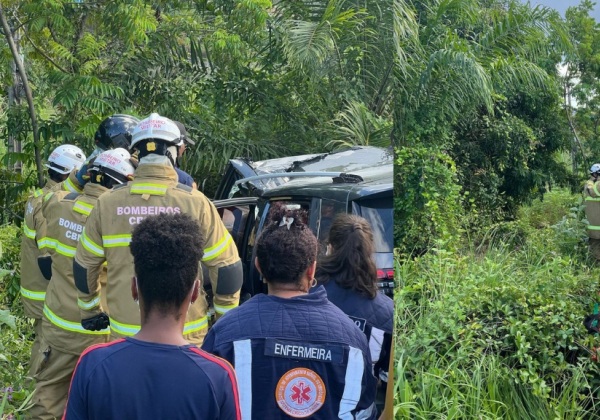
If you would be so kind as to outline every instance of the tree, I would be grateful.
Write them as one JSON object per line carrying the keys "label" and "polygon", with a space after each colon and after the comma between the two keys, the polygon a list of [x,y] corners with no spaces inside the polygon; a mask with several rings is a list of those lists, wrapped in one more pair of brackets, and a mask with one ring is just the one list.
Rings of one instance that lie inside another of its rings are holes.
{"label": "tree", "polygon": [[[435,221],[444,219],[431,214],[433,208],[444,216],[449,207],[440,205],[441,196],[433,194],[436,185],[460,185],[463,205],[468,209],[475,205],[487,218],[463,217],[463,223],[487,224],[511,216],[518,205],[543,192],[547,182],[566,179],[565,168],[556,161],[555,152],[569,144],[567,135],[556,116],[560,109],[555,66],[563,52],[570,51],[568,36],[557,14],[546,8],[524,5],[516,1],[479,1],[463,0],[423,2],[406,0],[397,2],[396,37],[399,43],[396,73],[399,77],[399,101],[402,105],[396,109],[395,137],[399,156],[412,149],[429,150],[430,159],[406,161],[397,170],[407,180],[429,172],[423,165],[448,161],[447,165],[455,170],[438,170],[440,179],[429,178],[413,183],[402,182],[397,185],[397,220],[409,220],[429,232],[429,236],[416,235],[403,239],[404,243],[422,249],[437,238],[458,236],[457,224],[435,226]],[[536,118],[560,124],[555,132],[548,131],[537,122]]]}

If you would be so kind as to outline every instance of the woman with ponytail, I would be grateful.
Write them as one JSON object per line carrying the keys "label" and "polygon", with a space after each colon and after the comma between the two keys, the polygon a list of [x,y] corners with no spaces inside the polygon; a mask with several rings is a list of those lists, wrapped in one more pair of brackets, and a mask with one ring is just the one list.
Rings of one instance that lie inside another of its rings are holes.
{"label": "woman with ponytail", "polygon": [[389,356],[391,348],[393,328],[393,301],[388,296],[378,292],[376,267],[373,257],[375,250],[372,230],[367,220],[359,216],[350,214],[339,214],[334,220],[329,231],[327,253],[318,263],[316,277],[324,286],[330,301],[344,311],[365,334],[368,340],[375,374],[381,379],[384,390],[388,377]]}

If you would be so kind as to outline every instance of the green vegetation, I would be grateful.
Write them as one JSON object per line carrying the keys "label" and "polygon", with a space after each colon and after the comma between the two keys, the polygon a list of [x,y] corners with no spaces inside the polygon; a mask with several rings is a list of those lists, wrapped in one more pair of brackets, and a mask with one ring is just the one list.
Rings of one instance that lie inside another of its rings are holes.
{"label": "green vegetation", "polygon": [[[589,16],[594,4],[589,0],[569,9],[563,19],[555,11],[513,0],[229,1],[162,1],[123,0],[104,2],[53,0],[5,0],[0,8],[9,28],[0,39],[0,86],[5,95],[0,98],[0,362],[1,388],[12,387],[12,397],[0,389],[0,413],[22,413],[31,386],[25,382],[31,327],[23,320],[18,295],[18,228],[25,198],[40,178],[36,152],[43,158],[59,143],[71,142],[91,151],[94,130],[103,118],[118,111],[143,116],[155,111],[183,122],[198,145],[185,157],[184,166],[210,196],[226,159],[239,155],[260,159],[365,144],[394,147],[396,162],[395,208],[397,259],[397,415],[401,418],[597,418],[598,366],[592,359],[598,339],[584,332],[581,319],[596,303],[600,270],[588,259],[579,191],[590,164],[599,160],[600,26]],[[16,76],[7,35],[17,41],[27,79]],[[26,80],[32,90],[33,116],[23,90]]]}
{"label": "green vegetation", "polygon": [[600,270],[588,257],[579,197],[564,190],[556,190],[546,194],[543,201],[535,200],[531,206],[521,208],[515,221],[495,225],[456,252],[434,247],[425,255],[397,264],[399,288],[396,298],[396,348],[398,357],[396,391],[397,414],[399,418],[577,418],[597,416],[597,399],[600,395],[600,365],[594,359],[600,339],[588,334],[582,324],[584,316],[591,312],[598,297],[598,281]]}
{"label": "green vegetation", "polygon": [[[55,0],[8,0],[0,7],[23,56],[28,81],[32,91],[40,143],[35,146],[30,112],[18,79],[11,66],[13,59],[3,32],[0,41],[0,85],[2,92],[17,90],[15,100],[4,96],[0,102],[0,137],[10,153],[1,155],[6,166],[22,161],[25,169],[21,174],[2,174],[2,178],[17,182],[21,193],[37,181],[34,158],[37,148],[43,158],[59,143],[72,142],[91,152],[93,133],[101,120],[117,111],[143,117],[153,112],[182,121],[197,145],[187,153],[183,167],[210,193],[217,184],[219,173],[229,158],[246,155],[255,159],[331,150],[335,147],[362,144],[389,146],[394,102],[393,0],[358,2],[339,0],[300,2],[260,0],[228,1],[158,1],[125,0],[101,2]],[[18,213],[19,198],[0,191],[0,207],[9,208],[0,214],[0,223],[15,220],[10,211]],[[13,140],[21,141],[22,153],[13,148]]]}
{"label": "green vegetation", "polygon": [[588,257],[580,191],[590,165],[600,159],[598,136],[598,96],[600,44],[600,26],[589,15],[594,3],[586,0],[568,10],[564,19],[551,10],[514,1],[433,1],[397,0],[397,72],[400,102],[395,111],[394,127],[396,152],[395,227],[398,292],[396,296],[396,414],[398,418],[597,418],[600,380],[597,350],[599,338],[589,335],[581,323],[598,301],[600,270]]}
{"label": "green vegetation", "polygon": [[10,414],[20,419],[27,408],[32,394],[33,384],[27,377],[28,366],[32,341],[33,326],[23,315],[23,310],[19,298],[19,290],[20,272],[19,268],[20,240],[21,232],[13,225],[1,225],[0,230],[0,387],[0,417],[4,418],[5,414]]}

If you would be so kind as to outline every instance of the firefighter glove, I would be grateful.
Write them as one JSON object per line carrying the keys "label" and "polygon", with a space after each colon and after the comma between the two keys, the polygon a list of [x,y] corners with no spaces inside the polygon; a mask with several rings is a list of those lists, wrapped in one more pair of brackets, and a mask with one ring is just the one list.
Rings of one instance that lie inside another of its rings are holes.
{"label": "firefighter glove", "polygon": [[98,331],[107,328],[110,324],[109,318],[107,314],[103,312],[97,315],[90,318],[83,319],[81,322],[82,327],[87,330],[94,331]]}

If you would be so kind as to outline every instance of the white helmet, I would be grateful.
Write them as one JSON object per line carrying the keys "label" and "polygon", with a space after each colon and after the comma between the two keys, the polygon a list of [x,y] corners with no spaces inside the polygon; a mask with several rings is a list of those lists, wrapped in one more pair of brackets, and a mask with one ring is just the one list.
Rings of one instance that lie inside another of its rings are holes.
{"label": "white helmet", "polygon": [[72,170],[81,168],[86,159],[85,155],[81,149],[73,145],[68,144],[66,145],[62,145],[53,150],[45,166],[61,174],[69,174]]}
{"label": "white helmet", "polygon": [[[96,171],[111,178],[112,179],[121,184],[127,182],[130,177],[133,176],[135,169],[130,161],[131,156],[129,152],[122,148],[117,148],[111,150],[105,151],[98,155],[90,168],[90,172]],[[101,179],[95,179],[96,182],[101,183]]]}
{"label": "white helmet", "polygon": [[592,165],[590,169],[590,174],[592,174],[600,172],[600,163],[596,163]]}
{"label": "white helmet", "polygon": [[[176,145],[181,142],[180,135],[180,131],[176,124],[171,120],[156,113],[152,113],[151,115],[137,124],[133,130],[131,148],[135,148],[139,143],[145,140],[161,140],[170,145]],[[147,147],[148,152],[152,152],[153,150]]]}

